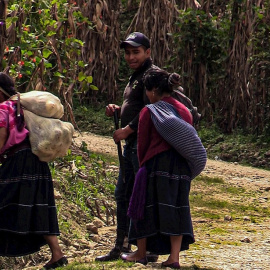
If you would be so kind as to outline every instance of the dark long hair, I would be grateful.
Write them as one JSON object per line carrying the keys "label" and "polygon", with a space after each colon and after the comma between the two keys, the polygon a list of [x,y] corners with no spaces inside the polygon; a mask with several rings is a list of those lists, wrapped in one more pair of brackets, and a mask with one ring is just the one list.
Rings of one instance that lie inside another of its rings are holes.
{"label": "dark long hair", "polygon": [[144,79],[144,83],[146,90],[150,91],[154,88],[156,88],[157,94],[161,96],[163,93],[167,93],[171,94],[175,88],[179,86],[180,84],[180,75],[176,73],[168,73],[167,71],[160,69],[149,69],[145,75]]}
{"label": "dark long hair", "polygon": [[[0,72],[0,87],[6,92],[5,94],[3,91],[3,93],[7,99],[11,96],[16,94],[15,88],[15,84],[12,78],[8,75],[6,73]],[[6,93],[9,95],[8,97],[6,94]]]}
{"label": "dark long hair", "polygon": [[[6,73],[0,72],[0,90],[4,95],[6,100],[17,93],[15,90],[15,84],[12,78],[8,75]],[[24,126],[24,118],[22,109],[21,108],[19,113],[18,113],[16,108],[15,113],[15,120],[18,131],[22,131],[22,130]]]}

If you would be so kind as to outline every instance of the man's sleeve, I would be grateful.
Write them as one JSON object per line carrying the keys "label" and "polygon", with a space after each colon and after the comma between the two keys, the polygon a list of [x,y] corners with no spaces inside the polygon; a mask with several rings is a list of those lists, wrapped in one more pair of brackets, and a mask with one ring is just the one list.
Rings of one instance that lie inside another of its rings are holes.
{"label": "man's sleeve", "polygon": [[139,114],[130,122],[128,123],[130,124],[128,124],[132,130],[137,131],[138,127],[139,119]]}

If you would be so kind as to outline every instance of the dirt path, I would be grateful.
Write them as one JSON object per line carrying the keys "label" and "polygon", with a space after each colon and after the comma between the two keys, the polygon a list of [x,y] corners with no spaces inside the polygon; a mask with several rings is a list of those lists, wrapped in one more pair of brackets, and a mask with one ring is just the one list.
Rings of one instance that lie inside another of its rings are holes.
{"label": "dirt path", "polygon": [[[270,188],[270,171],[268,171],[261,169],[243,166],[239,165],[236,163],[230,163],[222,161],[208,160],[207,165],[203,173],[208,175],[212,177],[219,177],[236,185],[245,187],[252,190]],[[117,149],[116,145],[111,137],[106,137],[87,132],[80,133],[76,133],[75,137],[75,141],[78,145],[82,141],[86,142],[89,150],[94,152],[105,153],[112,155],[117,155]]]}
{"label": "dirt path", "polygon": [[[214,230],[215,222],[207,222],[194,218],[194,227],[196,239],[200,247],[195,248],[181,253],[181,262],[183,267],[191,267],[196,265],[200,269],[224,269],[229,270],[233,269],[237,270],[242,269],[249,270],[270,270],[270,242],[269,219],[259,223],[247,221],[241,221],[234,224],[226,221],[221,225],[225,230],[230,232],[230,236],[221,234],[210,235],[210,230]],[[235,163],[231,163],[220,161],[208,160],[206,168],[202,174],[208,176],[221,178],[225,181],[236,187],[241,187],[256,194],[252,200],[262,200],[265,208],[270,208],[268,200],[270,187],[270,171],[263,170],[255,168],[241,166]],[[84,133],[80,134],[76,134],[75,139],[76,144],[80,144],[81,140],[86,142],[89,150],[101,153],[105,153],[117,156],[117,149],[112,139],[113,138],[100,136],[90,133]],[[93,253],[92,256],[97,254],[104,253],[106,248],[109,249],[115,234],[115,228],[104,229],[100,231],[102,243]],[[147,268],[156,269],[161,268],[153,264],[148,264]]]}

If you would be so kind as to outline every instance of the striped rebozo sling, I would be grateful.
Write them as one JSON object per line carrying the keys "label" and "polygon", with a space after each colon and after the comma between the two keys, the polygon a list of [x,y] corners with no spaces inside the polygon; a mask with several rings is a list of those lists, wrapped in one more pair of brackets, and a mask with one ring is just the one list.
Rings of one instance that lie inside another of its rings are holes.
{"label": "striped rebozo sling", "polygon": [[187,160],[192,174],[191,178],[193,179],[202,172],[205,167],[207,159],[207,155],[206,150],[203,145],[194,127],[182,119],[180,115],[172,105],[164,101],[160,101],[153,104],[146,105],[151,113],[151,118],[158,132],[171,146],[175,148],[178,153]]}

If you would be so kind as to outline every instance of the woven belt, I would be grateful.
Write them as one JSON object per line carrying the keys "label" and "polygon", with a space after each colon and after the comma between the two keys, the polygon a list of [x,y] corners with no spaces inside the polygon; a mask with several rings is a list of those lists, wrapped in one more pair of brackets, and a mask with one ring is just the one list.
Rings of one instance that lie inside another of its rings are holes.
{"label": "woven belt", "polygon": [[19,151],[25,149],[31,149],[31,146],[29,140],[24,140],[24,141],[18,144],[13,146],[5,151],[5,152],[0,155],[0,162],[2,163],[9,158]]}

